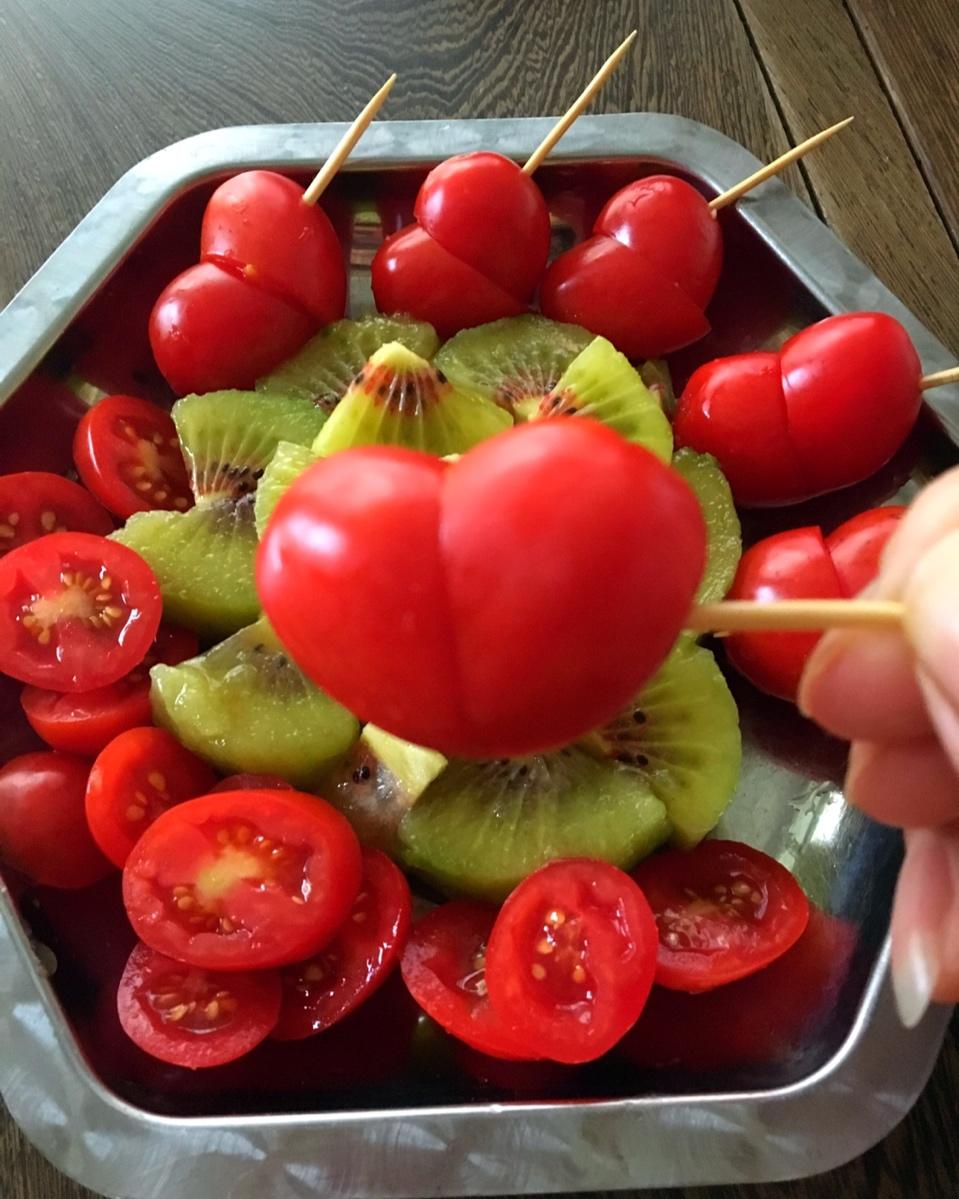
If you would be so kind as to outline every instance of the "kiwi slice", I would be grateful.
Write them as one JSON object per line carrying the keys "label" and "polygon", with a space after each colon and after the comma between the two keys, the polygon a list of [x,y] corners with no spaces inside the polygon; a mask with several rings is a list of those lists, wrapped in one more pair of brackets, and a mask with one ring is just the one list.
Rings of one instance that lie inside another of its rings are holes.
{"label": "kiwi slice", "polygon": [[702,509],[707,531],[707,559],[706,568],[696,598],[699,603],[714,602],[723,599],[732,584],[742,552],[741,526],[728,482],[713,456],[684,448],[677,452],[672,463],[674,469],[685,479],[696,495]]}
{"label": "kiwi slice", "polygon": [[309,447],[290,442],[282,441],[277,447],[258,484],[254,501],[254,513],[257,532],[261,537],[272,512],[281,496],[302,472],[316,461],[316,457]]}
{"label": "kiwi slice", "polygon": [[395,340],[377,350],[352,382],[312,446],[316,455],[324,456],[352,446],[378,444],[400,445],[442,456],[459,453],[513,425],[509,413],[473,391],[457,388],[425,359]]}
{"label": "kiwi slice", "polygon": [[552,321],[536,313],[502,319],[459,332],[442,347],[434,363],[458,387],[476,392],[504,407],[520,419],[527,419],[545,395],[549,394],[574,358],[590,343],[593,335],[579,326]]}
{"label": "kiwi slice", "polygon": [[640,364],[637,368],[643,381],[654,396],[667,418],[672,421],[675,415],[677,407],[677,401],[668,364],[662,359],[650,359]]}
{"label": "kiwi slice", "polygon": [[590,735],[583,744],[635,773],[665,807],[672,829],[672,843],[681,848],[691,848],[715,827],[734,794],[741,767],[741,739],[737,706],[713,655],[684,636],[660,670],[628,708],[605,727]]}
{"label": "kiwi slice", "polygon": [[357,320],[342,319],[326,327],[293,356],[257,382],[257,390],[281,393],[308,400],[322,411],[331,412],[368,359],[384,344],[398,341],[425,359],[431,359],[439,347],[439,340],[432,325],[405,317],[370,315]]}
{"label": "kiwi slice", "polygon": [[671,830],[663,803],[655,797],[644,777],[635,769],[571,746],[546,755],[479,762],[454,759],[427,789],[403,819],[399,828],[399,851],[404,863],[445,891],[498,901],[538,866],[558,857],[581,856],[600,858],[627,869],[667,839]]}
{"label": "kiwi slice", "polygon": [[310,682],[287,656],[268,623],[262,619],[195,658],[175,666],[157,665],[151,671],[151,696],[155,722],[173,733],[184,745],[225,773],[265,773],[278,775],[297,787],[310,788],[330,765],[349,750],[360,730],[356,718]]}

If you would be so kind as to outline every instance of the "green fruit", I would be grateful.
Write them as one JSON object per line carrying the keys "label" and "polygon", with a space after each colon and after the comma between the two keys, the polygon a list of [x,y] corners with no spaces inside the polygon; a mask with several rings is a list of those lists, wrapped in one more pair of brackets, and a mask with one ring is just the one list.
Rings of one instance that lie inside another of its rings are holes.
{"label": "green fruit", "polygon": [[742,552],[741,526],[728,482],[713,457],[686,448],[678,451],[673,460],[672,466],[688,483],[696,495],[702,510],[708,535],[706,568],[696,598],[699,603],[715,602],[724,598],[732,584]]}
{"label": "green fruit", "polygon": [[257,535],[262,536],[268,520],[281,496],[304,471],[317,460],[312,450],[308,447],[285,441],[279,443],[259,482],[254,501],[254,512]]}
{"label": "green fruit", "polygon": [[377,350],[354,380],[313,444],[313,451],[320,457],[354,446],[380,444],[403,446],[442,456],[460,453],[513,424],[507,412],[475,393],[457,389],[427,361],[398,342],[391,342]]}
{"label": "green fruit", "polygon": [[667,363],[662,359],[651,359],[640,364],[637,368],[643,381],[651,392],[664,413],[671,422],[674,418],[677,407],[677,398],[673,387],[671,375]]}
{"label": "green fruit", "polygon": [[399,825],[400,853],[405,864],[445,891],[500,901],[528,874],[552,859],[571,856],[597,857],[627,869],[670,837],[665,808],[636,770],[592,756],[578,747],[568,747],[547,755],[482,762],[453,760],[421,796]]}
{"label": "green fruit", "polygon": [[354,716],[313,685],[288,657],[265,620],[260,620],[195,658],[175,666],[157,665],[151,671],[151,696],[156,723],[172,732],[184,745],[226,774],[246,772],[276,774],[299,788],[310,788],[330,765],[349,750],[360,730]]}
{"label": "green fruit", "polygon": [[313,338],[295,355],[280,365],[269,375],[257,381],[257,390],[274,391],[308,400],[325,412],[331,412],[368,359],[383,345],[390,342],[399,342],[425,359],[433,358],[440,341],[431,325],[408,318],[371,315],[358,320],[340,320],[328,326]]}

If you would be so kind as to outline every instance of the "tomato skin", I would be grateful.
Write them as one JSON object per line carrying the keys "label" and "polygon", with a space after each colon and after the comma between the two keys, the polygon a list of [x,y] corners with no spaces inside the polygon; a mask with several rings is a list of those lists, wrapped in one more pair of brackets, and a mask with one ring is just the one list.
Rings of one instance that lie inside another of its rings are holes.
{"label": "tomato skin", "polygon": [[299,1040],[328,1029],[353,1011],[383,984],[398,963],[408,938],[411,920],[412,902],[408,883],[399,868],[381,851],[363,848],[363,878],[353,907],[339,931],[320,954],[304,962],[285,968],[282,975],[284,997],[280,1017],[273,1035],[276,1040]]}
{"label": "tomato skin", "polygon": [[189,267],[168,285],[157,300],[150,317],[150,342],[158,367],[177,395],[228,389],[251,390],[257,378],[267,373],[298,349],[315,329],[315,323],[305,312],[208,262]]}
{"label": "tomato skin", "polygon": [[655,974],[657,986],[685,992],[707,991],[755,973],[785,953],[799,939],[808,924],[809,902],[793,876],[772,857],[742,843],[708,839],[689,851],[670,850],[653,855],[633,870],[633,876],[648,900],[658,924],[658,957]]}
{"label": "tomato skin", "polygon": [[908,509],[904,506],[890,505],[865,511],[845,522],[826,538],[825,544],[841,583],[844,595],[852,597],[857,595],[878,576],[881,558],[886,544]]}
{"label": "tomato skin", "polygon": [[226,267],[233,274],[307,312],[318,327],[332,322],[344,316],[347,284],[344,261],[338,237],[326,213],[319,206],[303,203],[304,189],[294,181],[273,171],[249,170],[229,178],[214,191],[205,211],[201,232],[201,260]]}
{"label": "tomato skin", "polygon": [[[266,1039],[277,1020],[282,995],[277,972],[214,973],[195,967],[187,967],[139,943],[134,949],[125,968],[117,993],[117,1011],[123,1030],[132,1041],[151,1056],[169,1064],[190,1069],[210,1068],[223,1065],[245,1055]],[[207,1012],[217,1013],[208,1019]]]}
{"label": "tomato skin", "polygon": [[377,309],[386,314],[406,314],[432,324],[443,341],[462,329],[526,312],[528,306],[468,264],[448,252],[419,225],[413,224],[400,230],[386,239],[377,251],[371,266],[372,287]]}
{"label": "tomato skin", "polygon": [[23,754],[6,763],[0,770],[0,860],[20,871],[36,883],[63,889],[86,888],[111,873],[113,867],[96,846],[86,825],[83,803],[90,763],[76,756],[49,751]]}
{"label": "tomato skin", "polygon": [[55,531],[78,531],[106,536],[115,529],[112,518],[87,490],[62,476],[42,471],[23,471],[0,476],[0,557],[24,544]]}
{"label": "tomato skin", "polygon": [[0,559],[0,670],[25,683],[70,692],[89,690],[115,682],[143,660],[158,631],[162,606],[158,582],[146,562],[127,547],[101,537],[84,533],[54,533],[18,548]]}
{"label": "tomato skin", "polygon": [[550,242],[550,217],[541,189],[515,162],[497,153],[481,151],[453,156],[432,169],[421,187],[415,205],[415,216],[423,230],[444,249],[520,301],[528,302],[545,271]]}
{"label": "tomato skin", "polygon": [[144,400],[123,394],[105,397],[87,412],[77,427],[73,445],[74,460],[82,481],[112,513],[124,519],[136,512],[154,509],[184,511],[194,503],[173,420],[166,411]]}
{"label": "tomato skin", "polygon": [[302,960],[319,951],[331,939],[346,916],[359,889],[362,868],[359,845],[347,821],[324,801],[292,791],[267,790],[211,794],[179,804],[161,815],[138,840],[124,868],[124,902],[137,936],[153,949],[190,965],[216,970],[263,969]]}

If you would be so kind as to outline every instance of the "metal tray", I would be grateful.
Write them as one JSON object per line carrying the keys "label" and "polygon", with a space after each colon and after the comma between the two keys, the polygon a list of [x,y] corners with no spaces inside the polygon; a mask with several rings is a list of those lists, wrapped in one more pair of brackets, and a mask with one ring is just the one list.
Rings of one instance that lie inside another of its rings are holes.
{"label": "metal tray", "polygon": [[[883,1137],[907,1112],[928,1078],[944,1034],[949,1011],[933,1009],[914,1032],[903,1031],[895,1016],[888,981],[887,915],[900,854],[899,837],[844,806],[840,789],[844,752],[785,708],[737,683],[745,739],[742,782],[721,830],[771,851],[794,870],[815,901],[855,930],[855,946],[829,1014],[795,1055],[766,1068],[695,1077],[631,1071],[615,1058],[577,1072],[520,1083],[417,1059],[415,1052],[394,1063],[370,1032],[367,1082],[342,1084],[323,1039],[297,1051],[299,1070],[263,1056],[239,1080],[228,1072],[188,1086],[183,1072],[158,1069],[145,1080],[115,1031],[96,1022],[110,998],[97,970],[116,950],[113,932],[85,926],[83,896],[18,893],[0,880],[0,1091],[27,1136],[62,1170],[91,1188],[128,1199],[202,1199],[224,1193],[235,1199],[503,1194],[782,1180],[821,1172],[849,1160]],[[229,128],[188,139],[145,159],[114,186],[0,315],[0,397],[7,398],[44,363],[0,415],[0,464],[42,445],[44,465],[53,465],[79,407],[71,392],[34,387],[46,372],[70,373],[78,353],[77,317],[94,296],[102,309],[138,255],[164,250],[177,221],[195,238],[202,202],[213,181],[250,166],[276,167],[304,177],[331,151],[341,125]],[[713,310],[714,333],[671,363],[679,383],[694,365],[718,353],[778,344],[790,331],[830,312],[884,308],[906,324],[928,372],[951,365],[954,357],[777,181],[723,214],[728,262]],[[730,186],[758,166],[749,152],[709,128],[670,115],[632,114],[583,118],[539,175],[554,213],[558,246],[581,234],[601,201],[626,179],[661,168],[675,170],[710,192]],[[354,312],[368,294],[368,262],[384,226],[404,220],[423,168],[453,153],[486,147],[523,160],[552,124],[545,119],[379,123],[370,128],[326,201],[351,247]],[[809,518],[829,525],[901,491],[905,496],[954,457],[959,440],[959,389],[941,388],[929,398],[933,416],[885,472],[849,492],[782,513],[751,518],[750,533]],[[16,691],[0,686],[0,758],[30,744],[17,720]],[[87,932],[88,974],[71,960],[71,939]],[[61,964],[49,978],[42,941],[54,947]]]}

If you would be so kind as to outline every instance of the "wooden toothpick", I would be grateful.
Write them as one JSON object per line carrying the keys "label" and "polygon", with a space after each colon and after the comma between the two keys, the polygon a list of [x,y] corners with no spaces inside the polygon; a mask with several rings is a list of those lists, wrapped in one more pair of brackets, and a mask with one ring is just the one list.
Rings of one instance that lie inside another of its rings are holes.
{"label": "wooden toothpick", "polygon": [[947,369],[924,376],[920,381],[920,387],[923,391],[945,385],[955,383],[959,383],[959,366]]}
{"label": "wooden toothpick", "polygon": [[309,205],[316,204],[387,98],[397,78],[394,72],[371,99],[356,118],[305,191],[303,197],[303,202]]}
{"label": "wooden toothpick", "polygon": [[531,155],[523,167],[523,172],[528,175],[532,175],[570,127],[581,114],[615,69],[636,38],[638,31],[634,30],[628,35],[617,49],[612,53],[580,95]]}
{"label": "wooden toothpick", "polygon": [[854,599],[850,600],[811,599],[767,602],[735,601],[698,605],[693,608],[685,626],[688,631],[722,633],[770,631],[782,632],[821,631],[834,628],[897,629],[902,628],[904,608],[900,602]]}
{"label": "wooden toothpick", "polygon": [[764,166],[732,188],[714,198],[708,205],[716,213],[731,204],[769,178],[776,175],[788,166],[850,124],[855,117],[849,117],[807,139]]}

